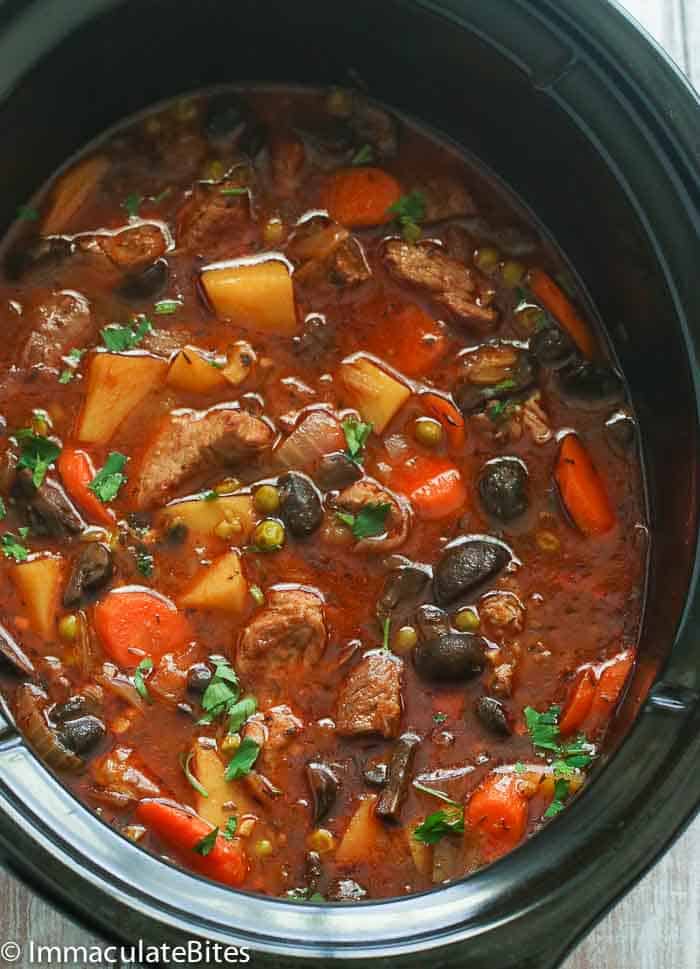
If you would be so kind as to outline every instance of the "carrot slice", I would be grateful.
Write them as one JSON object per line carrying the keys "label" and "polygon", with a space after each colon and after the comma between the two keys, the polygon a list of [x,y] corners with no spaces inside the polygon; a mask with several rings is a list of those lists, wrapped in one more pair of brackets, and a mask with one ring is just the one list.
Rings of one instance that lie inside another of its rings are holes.
{"label": "carrot slice", "polygon": [[454,404],[447,398],[435,393],[425,393],[419,397],[420,402],[428,414],[441,422],[444,428],[450,447],[454,450],[459,450],[464,447],[466,438],[465,431],[465,422],[463,416]]}
{"label": "carrot slice", "polygon": [[529,275],[529,287],[533,294],[552,315],[568,333],[584,355],[590,358],[595,354],[595,341],[591,330],[563,291],[546,272],[540,269],[532,269]]}
{"label": "carrot slice", "polygon": [[466,808],[466,820],[470,827],[482,835],[482,853],[485,861],[494,861],[517,846],[525,835],[528,817],[528,800],[522,792],[517,779],[513,774],[489,774],[472,795]]}
{"label": "carrot slice", "polygon": [[207,854],[202,854],[197,849],[201,842],[215,830],[209,823],[197,815],[192,814],[179,805],[157,800],[143,800],[137,807],[135,813],[139,821],[148,827],[171,848],[184,858],[186,864],[208,878],[233,887],[241,885],[247,874],[247,860],[240,839],[227,839],[218,834]]}
{"label": "carrot slice", "polygon": [[391,480],[392,487],[404,494],[409,498],[417,515],[424,520],[437,520],[447,517],[465,506],[468,497],[466,487],[460,472],[450,461],[444,458],[435,458],[419,455],[408,463],[394,469]]}
{"label": "carrot slice", "polygon": [[105,506],[89,488],[89,484],[95,478],[95,470],[91,458],[85,451],[71,448],[63,448],[57,462],[57,467],[65,488],[74,501],[89,518],[109,527],[115,523],[115,514]]}
{"label": "carrot slice", "polygon": [[586,535],[600,535],[610,530],[615,525],[615,515],[609,500],[603,481],[592,462],[588,453],[581,441],[575,434],[568,434],[561,443],[554,474],[555,480],[563,503],[575,525]]}
{"label": "carrot slice", "polygon": [[589,666],[580,671],[580,672],[569,693],[559,724],[560,735],[565,736],[580,729],[590,710],[596,690],[596,680],[594,672]]}
{"label": "carrot slice", "polygon": [[600,675],[590,709],[582,725],[583,731],[590,735],[605,725],[611,716],[620,697],[634,663],[634,651],[626,650],[617,656],[605,667]]}
{"label": "carrot slice", "polygon": [[358,167],[338,170],[327,179],[321,193],[321,204],[334,220],[350,228],[376,226],[392,220],[392,214],[387,210],[402,197],[401,186],[395,178],[381,169],[370,167]]}
{"label": "carrot slice", "polygon": [[151,590],[136,586],[126,586],[112,591],[95,606],[94,617],[95,628],[105,650],[117,665],[125,668],[137,666],[143,654],[151,657],[154,663],[158,662],[166,652],[177,653],[183,649],[192,636],[189,624],[169,599]]}
{"label": "carrot slice", "polygon": [[391,309],[383,314],[380,309],[373,321],[374,325],[366,342],[367,349],[381,358],[388,364],[407,376],[411,377],[422,376],[432,369],[446,353],[448,346],[448,339],[445,332],[431,316],[415,304],[409,304],[397,310]]}

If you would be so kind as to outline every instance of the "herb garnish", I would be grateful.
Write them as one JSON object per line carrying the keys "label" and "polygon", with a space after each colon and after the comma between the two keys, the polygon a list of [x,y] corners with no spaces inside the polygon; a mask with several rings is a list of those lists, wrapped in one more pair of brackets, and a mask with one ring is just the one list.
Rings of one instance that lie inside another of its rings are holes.
{"label": "herb garnish", "polygon": [[435,797],[453,806],[459,807],[461,805],[444,792],[423,784],[419,780],[414,780],[413,785],[417,790]]}
{"label": "herb garnish", "polygon": [[241,196],[249,193],[248,187],[232,187],[228,188],[221,189],[219,193],[223,196]]}
{"label": "herb garnish", "polygon": [[22,205],[17,208],[17,219],[24,221],[35,221],[39,219],[39,212],[31,206],[27,205]]}
{"label": "herb garnish", "polygon": [[369,423],[360,422],[353,419],[342,421],[342,426],[347,445],[346,453],[355,463],[359,463],[361,454],[364,448],[368,438],[372,431],[373,425]]}
{"label": "herb garnish", "polygon": [[554,754],[556,758],[551,765],[555,781],[554,796],[544,816],[551,817],[559,813],[564,808],[564,803],[570,792],[569,782],[576,771],[588,767],[592,762],[595,748],[582,733],[570,741],[561,741],[559,730],[560,707],[552,706],[541,714],[529,706],[524,709],[524,715],[533,746],[541,751],[545,751]]}
{"label": "herb garnish", "polygon": [[255,584],[249,585],[249,591],[251,596],[257,605],[262,605],[265,601],[265,597],[261,587]]}
{"label": "herb garnish", "polygon": [[136,668],[134,676],[134,685],[139,695],[148,702],[152,702],[144,677],[144,673],[149,673],[153,668],[153,661],[151,657],[144,657],[139,663]]}
{"label": "herb garnish", "polygon": [[336,512],[336,518],[351,528],[353,535],[357,540],[379,536],[385,532],[385,520],[392,506],[387,502],[368,502],[356,515],[345,512]]}
{"label": "herb garnish", "polygon": [[39,488],[43,482],[49,467],[61,453],[61,447],[53,441],[46,437],[35,433],[31,428],[23,428],[14,433],[20,447],[20,457],[17,464],[17,468],[29,468],[32,472],[32,481],[35,487]]}
{"label": "herb garnish", "polygon": [[70,382],[75,378],[77,366],[85,352],[85,349],[73,348],[68,353],[63,359],[67,363],[67,367],[61,371],[58,380],[59,383],[66,384]]}
{"label": "herb garnish", "polygon": [[568,797],[569,793],[569,784],[567,780],[563,778],[558,778],[555,783],[554,794],[551,802],[544,814],[546,818],[552,817],[561,812],[565,806],[565,801]]}
{"label": "herb garnish", "polygon": [[136,558],[136,563],[138,571],[145,577],[148,578],[153,575],[154,567],[154,557],[151,553],[144,550],[138,550]]}
{"label": "herb garnish", "polygon": [[127,461],[127,457],[119,452],[110,452],[104,466],[97,473],[88,486],[91,491],[104,503],[114,500],[120,489],[127,479],[123,473],[123,469]]}
{"label": "herb garnish", "polygon": [[149,319],[143,316],[136,327],[126,325],[112,324],[102,329],[101,334],[104,343],[108,350],[115,352],[123,352],[134,348],[152,329],[152,325]]}
{"label": "herb garnish", "polygon": [[317,892],[312,893],[308,887],[302,888],[295,888],[287,891],[283,897],[286,900],[294,902],[326,902],[325,898],[321,893]]}
{"label": "herb garnish", "polygon": [[228,840],[233,840],[238,824],[238,820],[236,816],[230,816],[227,821],[226,827],[222,833],[223,837]]}
{"label": "herb garnish", "polygon": [[198,722],[200,724],[210,724],[220,716],[227,713],[238,701],[240,694],[240,685],[237,675],[226,659],[217,660],[214,674],[202,697],[202,707],[205,712]]}
{"label": "herb garnish", "polygon": [[436,724],[440,724],[444,723],[448,718],[446,713],[438,711],[433,716],[433,720]]}
{"label": "herb garnish", "polygon": [[27,549],[16,536],[9,532],[4,534],[0,540],[0,544],[5,557],[10,558],[17,562],[26,560],[29,554]]}
{"label": "herb garnish", "polygon": [[165,299],[159,301],[154,304],[154,311],[156,315],[169,315],[174,313],[183,306],[179,300]]}
{"label": "herb garnish", "polygon": [[4,520],[7,514],[6,506],[4,501],[0,496],[0,520]]}
{"label": "herb garnish", "polygon": [[428,845],[434,845],[445,836],[451,834],[464,834],[464,809],[454,805],[448,808],[442,809],[428,816],[423,823],[416,828],[413,833],[414,839]]}
{"label": "herb garnish", "polygon": [[219,827],[216,826],[196,844],[194,845],[193,850],[199,854],[206,857],[213,849],[216,843],[216,840],[219,834]]}
{"label": "herb garnish", "polygon": [[207,502],[213,501],[219,498],[218,492],[212,489],[209,489],[201,494],[201,499]]}
{"label": "herb garnish", "polygon": [[387,212],[393,216],[400,226],[403,238],[408,242],[416,242],[421,236],[420,222],[425,218],[425,199],[422,193],[418,191],[414,191],[409,194],[402,196],[388,208]]}
{"label": "herb garnish", "polygon": [[130,193],[125,199],[121,206],[127,213],[129,217],[133,217],[138,216],[140,206],[144,200],[144,197],[135,193]]}
{"label": "herb garnish", "polygon": [[208,798],[209,796],[208,792],[195,776],[191,773],[190,765],[194,755],[194,751],[190,750],[187,755],[180,753],[180,763],[186,778],[190,785],[203,797]]}
{"label": "herb garnish", "polygon": [[228,733],[230,734],[238,732],[248,718],[252,716],[257,710],[257,702],[255,698],[251,696],[245,696],[228,708],[227,712],[229,716]]}
{"label": "herb garnish", "polygon": [[242,741],[240,745],[230,761],[225,771],[225,779],[229,781],[237,779],[249,773],[257,759],[260,752],[260,745],[247,736]]}
{"label": "herb garnish", "polygon": [[387,615],[384,619],[382,623],[382,636],[383,642],[382,644],[384,649],[389,650],[390,646],[391,617]]}
{"label": "herb garnish", "polygon": [[351,165],[356,166],[362,166],[371,163],[374,158],[374,151],[370,144],[365,144],[361,147],[360,147],[351,160]]}

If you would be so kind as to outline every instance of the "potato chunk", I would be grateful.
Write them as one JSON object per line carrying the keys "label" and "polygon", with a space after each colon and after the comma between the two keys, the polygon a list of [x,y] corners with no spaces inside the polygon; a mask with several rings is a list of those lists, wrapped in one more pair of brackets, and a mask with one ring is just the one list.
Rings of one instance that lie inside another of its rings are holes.
{"label": "potato chunk", "polygon": [[221,530],[229,544],[242,545],[248,541],[255,524],[255,516],[252,496],[246,495],[222,495],[215,498],[203,498],[199,497],[179,499],[168,504],[161,512],[161,517],[167,525],[177,522],[184,524],[198,539],[217,536],[216,527],[225,522],[234,527]]}
{"label": "potato chunk", "polygon": [[339,375],[348,402],[358,410],[364,421],[372,423],[375,433],[382,433],[391,420],[411,395],[410,388],[365,357],[358,356],[345,361],[340,365]]}
{"label": "potato chunk", "polygon": [[180,607],[206,609],[236,613],[241,613],[245,608],[248,595],[248,584],[242,572],[238,552],[231,551],[219,557],[209,566],[200,569],[190,589],[179,598]]}
{"label": "potato chunk", "polygon": [[178,352],[170,365],[167,376],[168,385],[187,392],[198,393],[207,393],[224,386],[226,382],[223,373],[224,361],[219,362],[217,355],[209,354],[197,347],[188,345]]}
{"label": "potato chunk", "polygon": [[144,354],[126,354],[98,353],[93,358],[90,365],[86,398],[78,421],[77,436],[79,441],[86,443],[107,443],[123,420],[155,389],[163,382],[168,366],[166,361]]}
{"label": "potato chunk", "polygon": [[10,575],[26,607],[32,629],[46,641],[54,640],[56,635],[56,617],[60,604],[61,585],[63,570],[63,559],[58,556],[44,556],[30,559],[12,567]]}
{"label": "potato chunk", "polygon": [[254,263],[242,263],[203,270],[201,280],[206,294],[217,316],[223,318],[243,327],[270,333],[289,336],[298,333],[299,327],[296,312],[292,280],[287,264],[280,259],[268,259]]}
{"label": "potato chunk", "polygon": [[192,769],[199,782],[207,792],[208,798],[197,792],[195,796],[195,808],[198,814],[213,825],[225,830],[229,818],[234,815],[240,820],[241,815],[246,814],[257,815],[259,812],[254,801],[244,788],[241,781],[227,781],[224,776],[225,764],[215,748],[204,746],[196,740],[193,749]]}

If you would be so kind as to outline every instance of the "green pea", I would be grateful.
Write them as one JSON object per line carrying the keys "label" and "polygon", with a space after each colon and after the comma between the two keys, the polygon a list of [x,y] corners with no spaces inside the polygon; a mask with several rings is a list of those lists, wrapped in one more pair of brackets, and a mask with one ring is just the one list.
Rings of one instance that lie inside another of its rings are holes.
{"label": "green pea", "polygon": [[415,421],[414,430],[414,435],[417,442],[425,447],[432,448],[439,446],[443,439],[444,431],[442,424],[438,421],[432,418],[420,418]]}
{"label": "green pea", "polygon": [[256,527],[253,537],[253,541],[255,546],[262,551],[273,551],[278,549],[284,544],[285,538],[285,529],[283,524],[275,519],[269,518],[260,522]]}
{"label": "green pea", "polygon": [[392,651],[398,654],[404,654],[410,652],[416,646],[418,638],[417,632],[415,628],[411,626],[403,626],[397,630],[392,641]]}
{"label": "green pea", "polygon": [[267,484],[259,487],[254,494],[254,503],[256,510],[262,514],[268,515],[273,514],[278,510],[280,503],[280,497],[278,489],[275,486]]}
{"label": "green pea", "polygon": [[499,251],[492,247],[484,247],[477,250],[474,260],[477,268],[486,273],[494,272],[501,260]]}
{"label": "green pea", "polygon": [[522,283],[525,273],[525,267],[520,263],[513,260],[509,260],[504,263],[501,272],[501,276],[504,284],[510,288],[514,288]]}
{"label": "green pea", "polygon": [[461,632],[474,632],[479,628],[480,624],[479,616],[473,608],[466,607],[459,610],[455,615],[453,621],[455,628]]}

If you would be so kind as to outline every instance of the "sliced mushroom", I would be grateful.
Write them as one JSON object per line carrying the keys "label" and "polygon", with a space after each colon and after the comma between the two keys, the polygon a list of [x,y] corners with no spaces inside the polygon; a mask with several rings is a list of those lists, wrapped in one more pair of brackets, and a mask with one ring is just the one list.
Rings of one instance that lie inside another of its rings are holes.
{"label": "sliced mushroom", "polygon": [[158,259],[157,261],[140,272],[126,277],[119,287],[118,293],[123,298],[132,301],[154,300],[164,290],[168,281],[169,271],[167,262],[163,259]]}
{"label": "sliced mushroom", "polygon": [[390,616],[399,605],[410,605],[418,600],[425,589],[431,577],[431,573],[428,567],[411,563],[406,560],[406,564],[399,565],[388,573],[384,583],[382,591],[376,603],[376,614],[380,623]]}
{"label": "sliced mushroom", "polygon": [[529,342],[529,349],[536,359],[542,366],[552,369],[558,369],[572,362],[578,355],[576,345],[564,330],[557,326],[544,326],[533,334]]}
{"label": "sliced mushroom", "polygon": [[28,676],[34,675],[34,667],[31,661],[4,626],[0,625],[0,654],[7,662],[11,666],[19,673]]}
{"label": "sliced mushroom", "polygon": [[72,608],[97,591],[109,582],[114,571],[112,556],[109,548],[101,543],[93,542],[88,544],[81,550],[76,559],[63,596],[63,603],[66,608]]}
{"label": "sliced mushroom", "polygon": [[413,651],[413,658],[415,667],[420,676],[428,681],[458,682],[473,678],[483,670],[485,663],[485,641],[482,637],[467,633],[449,632],[420,642]]}
{"label": "sliced mushroom", "polygon": [[469,538],[445,550],[435,569],[433,586],[436,602],[440,605],[448,605],[492,578],[505,568],[511,557],[507,548],[499,543],[478,538]]}
{"label": "sliced mushroom", "polygon": [[483,345],[465,354],[461,359],[464,374],[454,389],[454,396],[458,406],[465,415],[475,414],[484,409],[490,401],[511,399],[520,396],[533,385],[536,375],[535,360],[527,351],[506,343],[495,343]]}
{"label": "sliced mushroom", "polygon": [[559,384],[564,394],[573,399],[579,404],[591,407],[607,405],[621,399],[624,395],[624,388],[620,377],[610,368],[604,365],[589,361],[581,361],[563,369],[559,373]]}
{"label": "sliced mushroom", "polygon": [[482,696],[478,701],[476,705],[476,713],[478,718],[485,727],[495,734],[504,737],[512,735],[512,727],[507,713],[504,706],[498,699],[487,696]]}
{"label": "sliced mushroom", "polygon": [[395,822],[399,821],[400,809],[408,791],[411,769],[420,740],[416,734],[408,732],[403,734],[398,740],[394,748],[388,767],[387,781],[377,803],[376,814],[383,819]]}
{"label": "sliced mushroom", "polygon": [[97,744],[105,734],[105,727],[102,721],[93,715],[86,715],[63,723],[57,732],[61,742],[65,747],[77,754],[81,755],[85,753]]}
{"label": "sliced mushroom", "polygon": [[278,485],[280,497],[280,514],[290,532],[294,537],[301,538],[309,537],[321,524],[323,517],[323,510],[320,496],[313,482],[307,476],[295,471],[290,471],[281,476],[278,481]]}
{"label": "sliced mushroom", "polygon": [[84,529],[85,523],[58,483],[49,478],[45,479],[38,489],[32,481],[32,472],[28,469],[22,469],[17,473],[11,494],[25,514],[28,523],[34,534],[60,539],[66,538],[79,533]]}
{"label": "sliced mushroom", "polygon": [[335,802],[339,788],[339,781],[332,769],[325,764],[318,762],[311,762],[306,765],[306,775],[312,795],[314,804],[313,823],[317,824],[329,814]]}
{"label": "sliced mushroom", "polygon": [[526,467],[520,459],[507,457],[496,459],[487,463],[479,480],[478,487],[482,503],[489,514],[503,522],[510,522],[524,513],[528,507],[528,475]]}
{"label": "sliced mushroom", "polygon": [[73,771],[79,771],[83,766],[83,760],[65,745],[54,730],[48,724],[45,713],[45,708],[47,699],[46,694],[33,685],[24,684],[17,690],[15,711],[17,724],[38,755],[51,767]]}
{"label": "sliced mushroom", "polygon": [[362,478],[362,468],[343,452],[338,451],[322,456],[315,478],[318,485],[323,491],[342,490]]}
{"label": "sliced mushroom", "polygon": [[421,638],[426,640],[434,637],[443,635],[450,632],[450,625],[448,613],[438,607],[431,604],[425,604],[416,611],[415,620]]}

